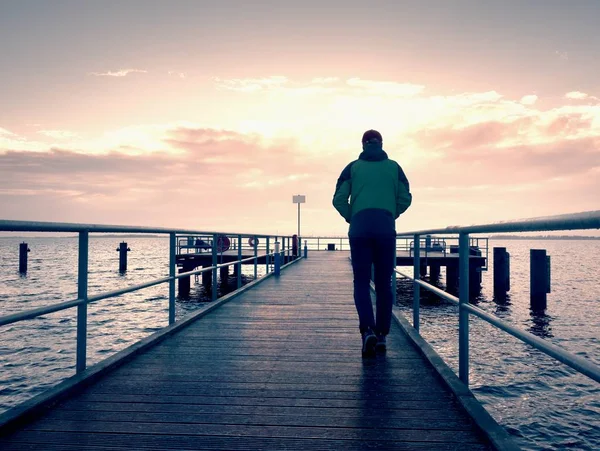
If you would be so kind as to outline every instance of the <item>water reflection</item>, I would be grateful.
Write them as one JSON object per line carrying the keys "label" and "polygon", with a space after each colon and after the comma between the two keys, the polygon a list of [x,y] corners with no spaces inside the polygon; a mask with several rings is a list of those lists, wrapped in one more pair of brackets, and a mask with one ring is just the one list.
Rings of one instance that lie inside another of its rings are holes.
{"label": "water reflection", "polygon": [[[412,306],[413,298],[413,281],[403,278],[398,278],[396,288],[396,305]],[[419,287],[420,291],[420,306],[430,306],[445,305],[449,303],[436,294],[423,287]],[[458,290],[447,286],[437,277],[432,279],[428,276],[424,276],[422,280],[446,292],[455,296],[459,295]],[[478,305],[481,301],[485,303],[486,299],[481,290],[470,290],[470,298],[469,302],[474,305]]]}
{"label": "water reflection", "polygon": [[496,308],[495,313],[499,316],[503,317],[511,313],[511,305],[512,307],[511,297],[509,293],[496,293],[492,300],[496,304]]}
{"label": "water reflection", "polygon": [[553,336],[551,325],[553,318],[543,312],[535,311],[530,311],[531,324],[529,328],[530,332],[542,338],[552,338]]}

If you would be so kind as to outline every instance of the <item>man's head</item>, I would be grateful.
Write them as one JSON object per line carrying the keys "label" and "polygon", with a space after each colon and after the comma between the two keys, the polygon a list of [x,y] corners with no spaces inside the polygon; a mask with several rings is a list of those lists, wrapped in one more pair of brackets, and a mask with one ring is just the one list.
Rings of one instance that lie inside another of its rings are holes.
{"label": "man's head", "polygon": [[380,133],[377,131],[372,129],[367,131],[363,134],[362,141],[362,145],[369,143],[374,142],[372,143],[378,142],[376,143],[382,144],[382,137]]}

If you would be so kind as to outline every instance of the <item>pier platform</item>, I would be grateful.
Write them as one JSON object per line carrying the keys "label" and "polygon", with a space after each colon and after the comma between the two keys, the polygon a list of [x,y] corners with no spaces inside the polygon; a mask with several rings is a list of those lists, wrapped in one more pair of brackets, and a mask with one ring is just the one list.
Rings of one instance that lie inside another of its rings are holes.
{"label": "pier platform", "polygon": [[387,354],[362,359],[357,316],[353,302],[352,273],[347,252],[312,252],[310,256],[286,268],[279,277],[271,277],[211,311],[188,326],[125,362],[95,382],[73,392],[32,421],[13,426],[0,437],[2,451],[29,450],[61,451],[172,450],[458,450],[463,451],[495,449],[488,438],[457,400],[456,395],[399,324],[394,321],[389,338]]}

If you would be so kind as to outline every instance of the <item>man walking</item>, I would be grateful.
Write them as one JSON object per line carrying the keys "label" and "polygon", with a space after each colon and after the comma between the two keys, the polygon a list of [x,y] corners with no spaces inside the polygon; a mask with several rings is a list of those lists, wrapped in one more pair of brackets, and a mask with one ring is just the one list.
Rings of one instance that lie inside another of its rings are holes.
{"label": "man walking", "polygon": [[[394,298],[391,283],[396,255],[396,239],[395,220],[410,206],[412,199],[407,178],[399,164],[389,158],[383,148],[382,136],[377,130],[367,130],[362,137],[362,152],[357,159],[346,166],[338,179],[333,199],[333,205],[349,224],[349,237],[354,278],[354,299],[359,319],[359,327],[362,337],[362,356],[373,355],[376,350],[384,352],[386,348],[386,336],[389,332]],[[370,293],[370,280],[372,264],[374,268],[374,277],[376,296],[376,314],[374,317]]]}

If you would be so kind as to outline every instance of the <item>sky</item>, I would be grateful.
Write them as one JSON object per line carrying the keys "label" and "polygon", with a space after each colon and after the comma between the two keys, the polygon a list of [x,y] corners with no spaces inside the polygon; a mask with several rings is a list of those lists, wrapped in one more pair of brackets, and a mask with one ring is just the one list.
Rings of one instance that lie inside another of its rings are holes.
{"label": "sky", "polygon": [[331,205],[336,182],[344,166],[359,156],[363,131],[373,128],[383,133],[385,151],[402,166],[410,182],[413,204],[396,222],[398,232],[445,226],[477,224],[600,209],[600,26],[599,0],[502,0],[285,1],[237,0],[160,1],[0,0],[0,219],[132,225],[293,235],[297,227],[297,206],[292,203],[293,194],[307,195],[301,211],[301,235],[345,235],[348,226]]}

